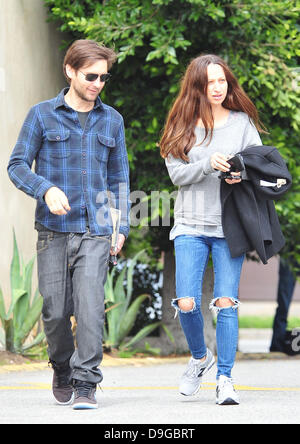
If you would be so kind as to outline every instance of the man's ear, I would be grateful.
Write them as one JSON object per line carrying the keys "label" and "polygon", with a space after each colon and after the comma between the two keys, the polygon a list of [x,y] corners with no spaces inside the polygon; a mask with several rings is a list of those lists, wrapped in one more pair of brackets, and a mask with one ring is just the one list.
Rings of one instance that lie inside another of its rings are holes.
{"label": "man's ear", "polygon": [[75,73],[74,69],[68,64],[66,66],[66,73],[70,80],[72,80],[73,76],[74,78]]}

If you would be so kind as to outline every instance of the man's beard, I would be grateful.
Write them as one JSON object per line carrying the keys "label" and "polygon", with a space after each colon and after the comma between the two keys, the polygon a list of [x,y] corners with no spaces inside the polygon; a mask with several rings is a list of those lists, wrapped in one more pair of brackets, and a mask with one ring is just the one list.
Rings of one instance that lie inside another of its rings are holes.
{"label": "man's beard", "polygon": [[84,93],[78,89],[77,89],[75,85],[74,86],[74,90],[78,97],[83,100],[90,103],[91,102],[95,102],[95,99],[90,99],[84,95]]}

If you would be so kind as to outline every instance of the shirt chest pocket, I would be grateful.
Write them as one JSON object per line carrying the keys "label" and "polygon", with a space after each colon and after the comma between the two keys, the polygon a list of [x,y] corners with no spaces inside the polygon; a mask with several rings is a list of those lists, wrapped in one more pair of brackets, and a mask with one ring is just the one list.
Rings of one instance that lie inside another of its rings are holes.
{"label": "shirt chest pocket", "polygon": [[114,148],[115,146],[115,138],[110,137],[102,135],[103,134],[98,133],[97,135],[96,142],[95,157],[96,155],[97,160],[107,162],[110,152],[110,150]]}
{"label": "shirt chest pocket", "polygon": [[46,134],[48,153],[51,158],[58,159],[65,158],[70,155],[70,131],[67,130],[63,131],[56,131],[47,131]]}

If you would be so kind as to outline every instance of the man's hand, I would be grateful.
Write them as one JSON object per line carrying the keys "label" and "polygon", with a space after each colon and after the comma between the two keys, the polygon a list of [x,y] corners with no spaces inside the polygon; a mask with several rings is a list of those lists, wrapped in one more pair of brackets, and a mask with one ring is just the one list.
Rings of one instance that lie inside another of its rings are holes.
{"label": "man's hand", "polygon": [[110,252],[110,253],[112,256],[116,256],[122,249],[126,238],[125,237],[123,234],[119,234],[118,239],[117,245],[117,249],[115,250],[112,248]]}
{"label": "man's hand", "polygon": [[52,187],[44,194],[44,199],[51,213],[57,215],[66,215],[68,211],[72,210],[71,209],[69,205],[68,199],[64,192],[58,188],[56,187]]}

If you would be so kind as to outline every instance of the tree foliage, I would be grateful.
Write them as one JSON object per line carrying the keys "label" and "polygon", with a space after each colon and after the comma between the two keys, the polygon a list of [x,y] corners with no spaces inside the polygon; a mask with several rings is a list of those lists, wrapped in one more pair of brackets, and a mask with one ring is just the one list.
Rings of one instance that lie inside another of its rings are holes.
{"label": "tree foliage", "polygon": [[[72,38],[89,38],[115,48],[118,54],[118,64],[113,69],[113,81],[105,90],[105,100],[120,111],[125,119],[127,141],[131,171],[132,188],[146,191],[172,189],[164,164],[160,158],[157,144],[168,110],[178,91],[181,77],[190,59],[202,53],[216,53],[227,61],[243,86],[260,111],[261,118],[270,133],[262,138],[264,143],[276,146],[287,161],[294,180],[293,187],[285,199],[276,204],[287,240],[287,248],[300,263],[300,179],[299,143],[300,127],[299,63],[300,47],[299,0],[200,0],[102,0],[44,0],[49,10],[51,19],[59,22],[61,30],[72,34]],[[152,230],[153,238],[162,249],[167,248],[167,229]]]}

